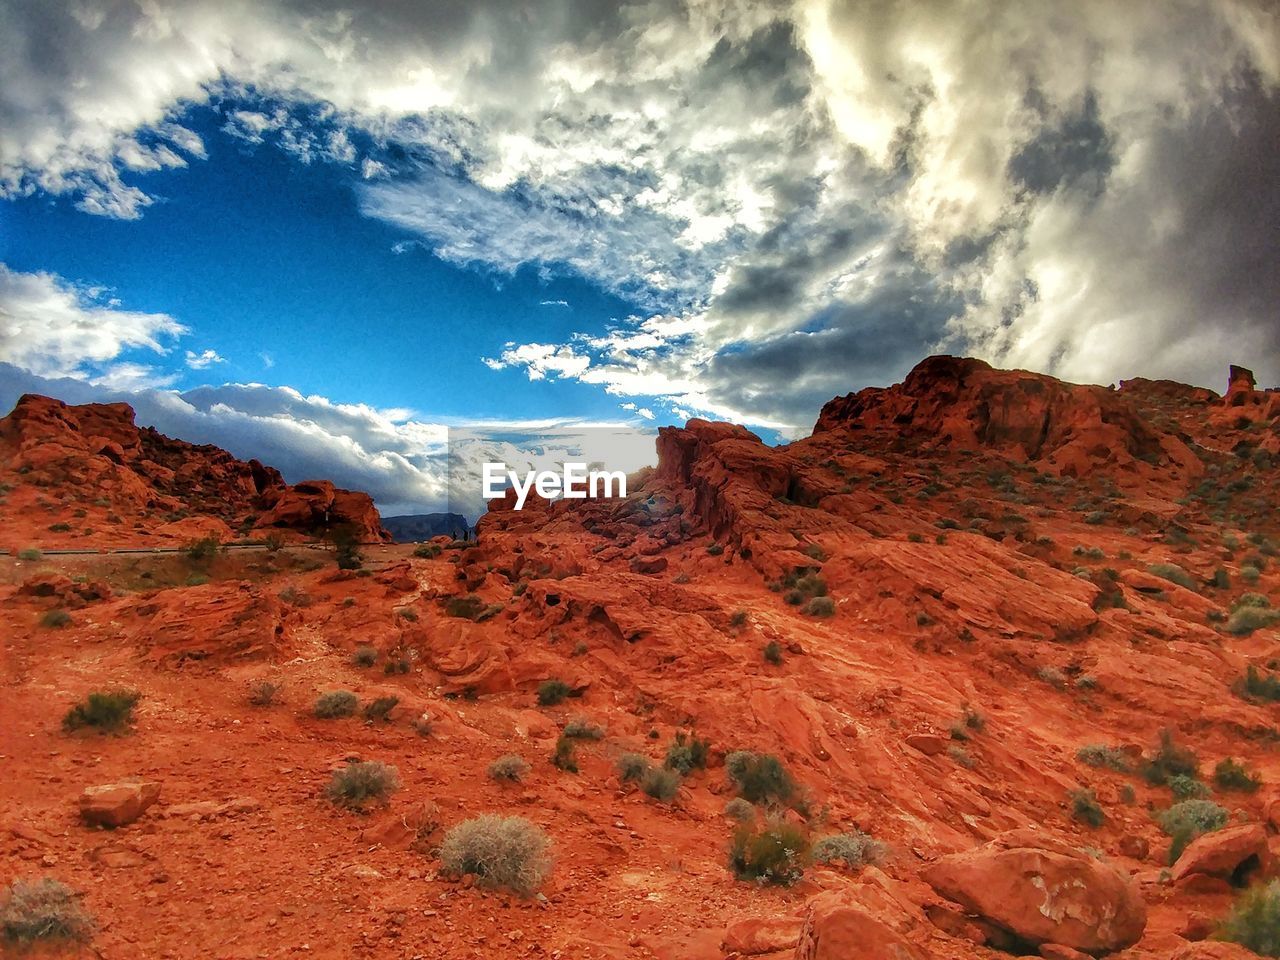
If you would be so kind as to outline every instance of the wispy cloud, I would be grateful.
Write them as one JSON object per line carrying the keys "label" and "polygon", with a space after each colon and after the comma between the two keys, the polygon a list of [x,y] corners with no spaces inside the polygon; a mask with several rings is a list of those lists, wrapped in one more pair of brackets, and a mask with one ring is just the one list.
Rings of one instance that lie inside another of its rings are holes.
{"label": "wispy cloud", "polygon": [[199,370],[206,369],[213,365],[225,363],[227,361],[213,349],[205,349],[198,354],[188,349],[185,353],[185,363],[190,369]]}

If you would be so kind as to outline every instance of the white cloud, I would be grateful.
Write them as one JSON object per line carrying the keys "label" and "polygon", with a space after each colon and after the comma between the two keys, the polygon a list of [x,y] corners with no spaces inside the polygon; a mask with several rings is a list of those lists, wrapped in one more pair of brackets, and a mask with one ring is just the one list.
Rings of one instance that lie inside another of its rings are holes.
{"label": "white cloud", "polygon": [[0,263],[0,360],[26,368],[41,376],[66,377],[112,383],[157,383],[162,378],[147,366],[120,358],[128,351],[142,349],[161,355],[170,349],[165,343],[186,333],[185,328],[169,315],[114,309],[104,290],[76,286],[51,273],[19,273]]}
{"label": "white cloud", "polygon": [[190,369],[199,370],[206,369],[215,364],[225,363],[227,361],[213,349],[206,349],[197,354],[189,349],[185,353],[185,362]]}

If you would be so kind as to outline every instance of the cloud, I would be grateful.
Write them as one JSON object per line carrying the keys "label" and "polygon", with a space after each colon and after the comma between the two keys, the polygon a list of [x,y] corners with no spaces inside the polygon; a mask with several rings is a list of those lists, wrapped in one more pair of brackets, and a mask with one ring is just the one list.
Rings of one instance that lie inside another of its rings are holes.
{"label": "cloud", "polygon": [[540,306],[552,306],[569,308],[569,303],[566,301],[561,299],[559,300],[546,300],[540,301]]}
{"label": "cloud", "polygon": [[212,349],[206,349],[198,354],[190,350],[185,351],[185,362],[190,369],[203,370],[215,364],[226,363],[225,359]]}
{"label": "cloud", "polygon": [[128,351],[143,350],[162,355],[170,349],[165,343],[184,334],[187,329],[169,315],[116,309],[103,289],[75,285],[51,273],[21,273],[0,263],[0,360],[25,368],[41,376],[75,378],[110,384],[158,384],[164,379],[145,364],[121,359]]}
{"label": "cloud", "polygon": [[181,122],[192,105],[213,104],[231,136],[288,152],[300,162],[348,166],[360,208],[450,262],[505,276],[530,267],[546,277],[576,275],[635,304],[636,316],[558,339],[532,334],[484,361],[492,370],[524,369],[531,379],[577,379],[644,406],[801,430],[829,394],[899,377],[919,354],[942,348],[1091,381],[1145,373],[1219,385],[1226,362],[1251,355],[1263,380],[1280,381],[1274,254],[1280,11],[1262,0],[1172,0],[1164,4],[990,0],[976,17],[970,5],[801,0],[786,3],[560,0],[532,7],[503,1],[334,8],[325,3],[101,3],[8,4],[0,14],[7,55],[0,59],[0,191],[68,196],[91,214],[136,218],[152,200],[140,175],[202,161],[204,146]]}

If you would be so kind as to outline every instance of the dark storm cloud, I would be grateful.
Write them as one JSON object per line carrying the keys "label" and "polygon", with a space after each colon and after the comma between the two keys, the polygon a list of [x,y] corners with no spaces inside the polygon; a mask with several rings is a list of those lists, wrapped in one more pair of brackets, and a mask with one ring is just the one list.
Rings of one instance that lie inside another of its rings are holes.
{"label": "dark storm cloud", "polygon": [[1051,123],[1016,152],[1009,162],[1009,174],[1014,181],[1037,193],[1050,192],[1062,185],[1080,185],[1096,195],[1104,189],[1107,175],[1113,166],[1112,139],[1099,119],[1097,100],[1093,91],[1089,91],[1080,110],[1063,117],[1056,123]]}

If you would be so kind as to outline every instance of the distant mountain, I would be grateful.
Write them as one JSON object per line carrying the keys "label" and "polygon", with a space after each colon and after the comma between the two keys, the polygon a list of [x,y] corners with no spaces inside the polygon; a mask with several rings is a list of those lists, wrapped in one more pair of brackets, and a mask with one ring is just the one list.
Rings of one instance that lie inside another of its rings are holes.
{"label": "distant mountain", "polygon": [[469,535],[472,529],[465,517],[461,514],[445,512],[416,515],[406,515],[381,518],[383,527],[390,532],[396,543],[425,541],[437,536],[443,535],[463,539]]}

